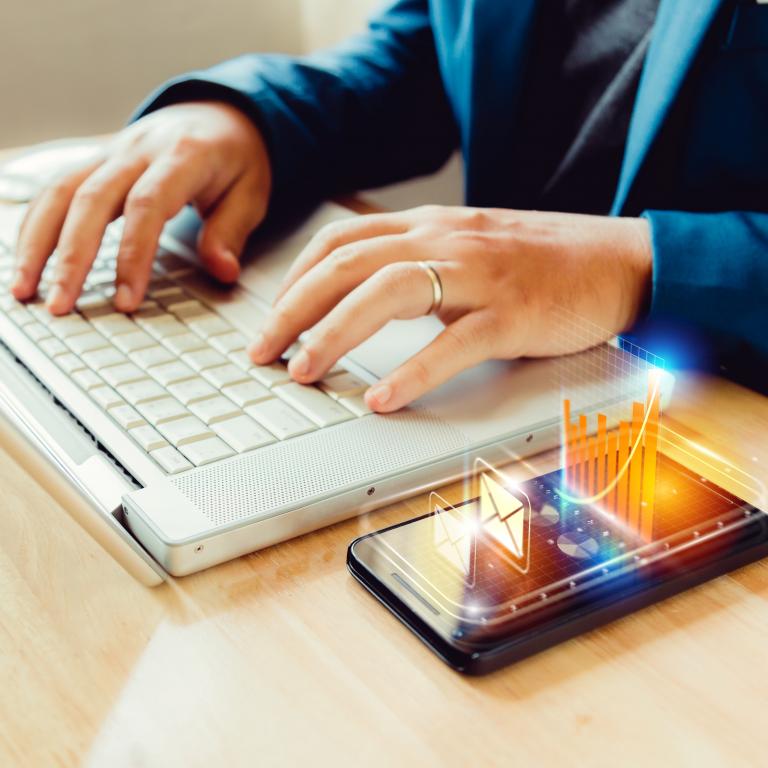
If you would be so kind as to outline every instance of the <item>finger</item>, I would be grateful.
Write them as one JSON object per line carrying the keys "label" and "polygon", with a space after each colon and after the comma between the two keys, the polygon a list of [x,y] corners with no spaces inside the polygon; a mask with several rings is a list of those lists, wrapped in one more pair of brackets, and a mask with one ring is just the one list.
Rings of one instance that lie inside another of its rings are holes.
{"label": "finger", "polygon": [[[296,380],[306,383],[319,379],[345,354],[356,347],[393,319],[410,319],[422,316],[429,311],[433,301],[433,291],[431,279],[418,264],[411,262],[399,262],[384,267],[342,299],[336,307],[309,332],[300,349],[291,359],[288,370]],[[469,288],[461,276],[461,266],[441,261],[440,273],[444,288],[462,306],[468,303],[462,295],[463,288]]]}
{"label": "finger", "polygon": [[275,301],[276,304],[295,282],[316,265],[337,249],[352,243],[382,236],[404,234],[411,228],[409,221],[400,213],[386,213],[354,217],[334,222],[323,227],[312,239],[295,260],[282,282]]}
{"label": "finger", "polygon": [[58,254],[53,281],[47,299],[47,306],[54,315],[71,311],[98,251],[107,225],[119,215],[126,195],[147,164],[142,158],[127,159],[113,159],[103,164],[81,183],[73,197],[62,228],[58,244]]}
{"label": "finger", "polygon": [[215,278],[226,283],[235,282],[239,276],[240,268],[239,260],[248,237],[263,220],[267,210],[267,194],[259,178],[252,174],[248,174],[238,179],[206,218],[198,240],[198,251],[202,265]]}
{"label": "finger", "polygon": [[474,312],[463,316],[447,327],[436,339],[394,371],[368,390],[365,397],[367,405],[373,410],[379,412],[392,412],[405,406],[462,371],[488,358],[496,329],[495,325],[484,312]]}
{"label": "finger", "polygon": [[266,363],[275,359],[305,330],[312,326],[323,317],[349,292],[384,266],[395,261],[415,261],[423,256],[423,246],[411,238],[401,235],[389,235],[342,246],[300,278],[274,307],[250,350],[253,362]]}
{"label": "finger", "polygon": [[20,300],[29,299],[35,294],[44,266],[57,245],[66,216],[73,197],[78,187],[99,165],[101,161],[88,165],[77,172],[69,174],[45,188],[27,209],[19,231],[16,252],[16,272],[11,289],[14,296]]}
{"label": "finger", "polygon": [[183,206],[208,184],[212,170],[203,160],[189,161],[169,154],[152,163],[135,183],[127,196],[124,209],[125,223],[117,259],[115,307],[122,312],[132,312],[142,301],[147,287],[160,236],[167,221],[177,215]]}

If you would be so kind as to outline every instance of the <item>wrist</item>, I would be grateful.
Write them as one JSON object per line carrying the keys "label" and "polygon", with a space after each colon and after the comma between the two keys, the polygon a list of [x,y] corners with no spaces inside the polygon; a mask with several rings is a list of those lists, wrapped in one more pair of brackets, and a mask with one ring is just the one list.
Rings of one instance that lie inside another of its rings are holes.
{"label": "wrist", "polygon": [[627,330],[646,315],[650,309],[653,275],[653,254],[652,239],[650,223],[644,218],[625,219],[628,231],[627,238],[627,249],[625,261],[626,267],[626,314],[622,330]]}

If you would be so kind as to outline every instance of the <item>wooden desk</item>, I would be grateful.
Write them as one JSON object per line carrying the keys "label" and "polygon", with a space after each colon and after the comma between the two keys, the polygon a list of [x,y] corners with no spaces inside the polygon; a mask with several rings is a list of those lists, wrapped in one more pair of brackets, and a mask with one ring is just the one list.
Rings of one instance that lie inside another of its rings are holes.
{"label": "wooden desk", "polygon": [[[346,545],[357,535],[422,510],[423,498],[355,519],[150,591],[133,582],[6,453],[0,455],[0,766],[164,766],[348,765],[567,766],[766,764],[768,698],[768,562],[753,565],[483,679],[466,679],[450,671],[355,583],[345,569]],[[670,415],[680,428],[707,438],[758,474],[768,475],[768,399],[720,379],[688,377],[681,380]]]}

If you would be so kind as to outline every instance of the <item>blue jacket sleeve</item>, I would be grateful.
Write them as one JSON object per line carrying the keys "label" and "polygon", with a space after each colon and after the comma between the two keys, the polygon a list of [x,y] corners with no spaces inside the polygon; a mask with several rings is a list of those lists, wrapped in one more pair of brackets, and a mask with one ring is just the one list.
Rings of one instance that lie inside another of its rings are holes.
{"label": "blue jacket sleeve", "polygon": [[654,256],[653,288],[649,315],[641,330],[645,336],[656,336],[649,344],[677,344],[677,349],[667,349],[666,354],[679,364],[689,364],[721,371],[760,389],[768,389],[768,229],[768,213],[737,212],[697,213],[648,211],[644,214],[651,224]]}
{"label": "blue jacket sleeve", "polygon": [[441,80],[427,0],[395,0],[370,21],[367,32],[330,51],[301,58],[273,55],[250,54],[167,82],[141,106],[134,118],[166,105],[182,101],[212,99],[229,101],[248,113],[263,132],[273,168],[274,187],[271,211],[336,194],[385,184],[434,171],[447,160],[458,141],[457,129]]}

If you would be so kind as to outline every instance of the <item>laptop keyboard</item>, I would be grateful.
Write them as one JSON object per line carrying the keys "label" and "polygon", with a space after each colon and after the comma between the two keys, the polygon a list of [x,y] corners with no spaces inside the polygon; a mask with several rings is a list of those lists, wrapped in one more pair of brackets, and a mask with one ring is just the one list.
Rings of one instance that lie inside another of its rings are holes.
{"label": "laptop keyboard", "polygon": [[[160,248],[144,303],[130,316],[115,312],[112,302],[120,227],[113,224],[109,229],[74,312],[64,317],[51,317],[41,299],[20,304],[6,291],[13,274],[13,250],[0,242],[0,309],[33,343],[76,382],[166,473],[172,474],[370,414],[362,398],[368,383],[337,365],[316,387],[298,384],[289,377],[285,358],[267,366],[254,366],[245,350],[250,340],[213,309],[183,289],[176,281],[194,271],[187,261]],[[43,296],[54,267],[51,262],[44,272],[40,292]]]}

